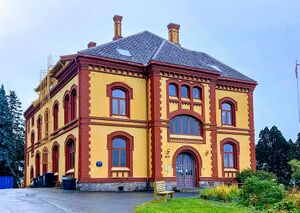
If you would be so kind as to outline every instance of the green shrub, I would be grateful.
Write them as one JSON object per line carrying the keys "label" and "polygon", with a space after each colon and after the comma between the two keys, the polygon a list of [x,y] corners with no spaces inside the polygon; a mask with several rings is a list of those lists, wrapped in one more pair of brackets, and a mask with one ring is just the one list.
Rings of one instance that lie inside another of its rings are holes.
{"label": "green shrub", "polygon": [[267,208],[268,208],[273,204],[280,202],[284,197],[286,193],[283,185],[279,185],[276,181],[264,180],[263,180],[258,177],[254,176],[255,177],[251,177],[247,178],[244,184],[240,194],[241,201],[244,205],[249,206],[253,206],[258,209]]}
{"label": "green shrub", "polygon": [[215,187],[204,189],[204,190],[200,192],[200,196],[205,199],[223,201],[227,201],[238,200],[239,198],[239,194],[240,190],[238,189],[237,185],[233,185],[229,186],[223,184]]}
{"label": "green shrub", "polygon": [[245,169],[238,174],[236,178],[237,178],[238,183],[245,183],[246,179],[250,177],[254,177],[254,176],[259,178],[263,180],[275,180],[277,179],[275,174],[262,170],[252,171],[254,170],[249,169]]}
{"label": "green shrub", "polygon": [[245,182],[247,178],[255,176],[255,171],[254,171],[251,169],[245,169],[243,170],[239,173],[237,174],[236,178],[238,183],[243,183]]}
{"label": "green shrub", "polygon": [[277,203],[273,205],[272,205],[270,209],[268,209],[268,213],[272,213],[285,212],[294,213],[299,212],[299,211],[295,205],[292,201],[282,201],[278,203]]}

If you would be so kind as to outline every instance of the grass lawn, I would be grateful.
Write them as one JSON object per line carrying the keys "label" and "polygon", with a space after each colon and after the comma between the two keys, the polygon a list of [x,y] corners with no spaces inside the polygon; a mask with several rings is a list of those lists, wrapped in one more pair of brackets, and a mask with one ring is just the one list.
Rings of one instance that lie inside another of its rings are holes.
{"label": "grass lawn", "polygon": [[253,210],[239,205],[235,203],[224,203],[215,201],[205,200],[198,198],[179,198],[164,202],[154,201],[142,204],[136,207],[136,213],[151,213],[156,212],[161,213],[159,212],[168,213],[199,213],[197,212],[206,213],[236,213],[253,212]]}

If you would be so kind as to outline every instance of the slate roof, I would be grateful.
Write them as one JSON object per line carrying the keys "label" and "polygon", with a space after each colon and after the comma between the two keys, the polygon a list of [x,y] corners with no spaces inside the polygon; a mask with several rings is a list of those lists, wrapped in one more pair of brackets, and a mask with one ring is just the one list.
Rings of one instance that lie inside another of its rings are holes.
{"label": "slate roof", "polygon": [[[185,66],[210,71],[214,73],[219,72],[221,76],[228,78],[254,82],[254,80],[246,76],[205,53],[189,50],[160,37],[148,31],[145,31],[120,39],[101,45],[77,52],[80,54],[105,57],[120,60],[137,63],[139,63],[146,66],[150,61],[156,61]],[[131,56],[125,54],[121,54],[118,49],[129,51]]]}

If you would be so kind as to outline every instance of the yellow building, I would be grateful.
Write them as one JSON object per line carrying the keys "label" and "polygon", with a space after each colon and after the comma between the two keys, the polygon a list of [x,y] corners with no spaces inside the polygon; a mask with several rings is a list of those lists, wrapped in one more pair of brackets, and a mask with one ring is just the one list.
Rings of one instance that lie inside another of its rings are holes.
{"label": "yellow building", "polygon": [[54,172],[57,181],[61,181],[62,175],[70,175],[78,179],[78,188],[82,190],[142,190],[150,186],[153,181],[164,180],[168,188],[187,188],[212,185],[222,182],[232,182],[239,171],[248,168],[255,169],[255,153],[253,107],[253,94],[256,82],[205,53],[185,49],[179,43],[179,24],[168,24],[169,41],[147,31],[123,38],[121,34],[121,16],[114,16],[115,34],[112,42],[97,46],[95,42],[90,42],[87,49],[72,55],[62,56],[36,89],[41,95],[25,112],[26,122],[26,138],[25,179],[26,185],[30,184],[31,179],[46,172]]}

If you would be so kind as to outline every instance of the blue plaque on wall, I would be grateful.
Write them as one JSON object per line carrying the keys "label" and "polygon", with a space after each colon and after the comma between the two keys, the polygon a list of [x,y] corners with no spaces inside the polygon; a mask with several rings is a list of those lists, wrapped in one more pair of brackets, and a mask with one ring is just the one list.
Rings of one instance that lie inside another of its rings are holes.
{"label": "blue plaque on wall", "polygon": [[96,164],[97,167],[102,167],[103,164],[102,161],[97,161]]}

